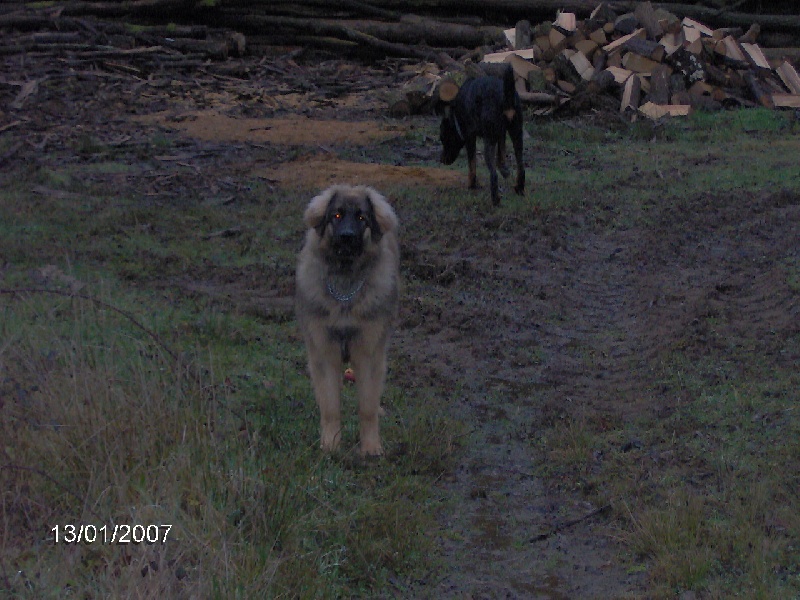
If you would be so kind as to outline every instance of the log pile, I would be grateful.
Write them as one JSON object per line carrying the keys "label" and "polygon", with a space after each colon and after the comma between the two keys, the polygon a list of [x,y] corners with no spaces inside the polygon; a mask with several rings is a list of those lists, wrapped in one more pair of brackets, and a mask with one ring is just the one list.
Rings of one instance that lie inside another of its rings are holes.
{"label": "log pile", "polygon": [[[639,2],[632,12],[618,14],[606,4],[599,4],[586,19],[579,20],[574,13],[559,12],[554,20],[533,26],[527,21],[518,22],[515,28],[504,30],[509,50],[485,54],[479,66],[481,73],[493,73],[498,63],[510,63],[516,74],[518,91],[523,102],[544,107],[536,111],[542,115],[560,108],[579,112],[592,107],[613,108],[633,118],[640,115],[655,119],[665,116],[683,116],[695,109],[715,110],[723,108],[756,106],[800,108],[800,77],[789,59],[758,46],[759,25],[754,23],[745,31],[740,27],[711,28],[690,17],[681,18],[662,8],[655,9],[650,2]],[[435,78],[428,72],[409,83],[408,93],[417,98],[409,107],[424,106],[419,99],[420,79],[429,96],[435,96],[438,82],[463,78],[459,73],[444,73]],[[390,106],[390,112],[398,113],[396,100]]]}
{"label": "log pile", "polygon": [[681,18],[663,8],[655,9],[650,2],[640,2],[633,12],[618,14],[603,4],[595,8],[587,19],[579,21],[573,13],[559,13],[554,21],[532,27],[524,22],[505,32],[512,50],[484,56],[484,62],[509,61],[514,67],[523,101],[530,92],[550,90],[559,95],[559,103],[575,102],[580,109],[593,102],[593,96],[609,92],[618,99],[620,112],[639,114],[652,118],[686,115],[693,109],[717,109],[737,106],[800,107],[800,78],[791,62],[780,56],[769,58],[758,44],[759,25],[754,23],[745,31],[737,27],[712,29],[698,21],[687,17]]}
{"label": "log pile", "polygon": [[50,57],[59,61],[62,66],[78,69],[90,64],[111,71],[118,71],[140,76],[162,68],[195,68],[209,61],[222,61],[229,57],[242,57],[246,50],[246,40],[244,35],[231,30],[200,25],[136,25],[103,18],[65,16],[63,11],[33,10],[25,8],[0,15],[0,56],[25,55],[32,57]]}
{"label": "log pile", "polygon": [[[697,5],[616,1],[601,4],[596,0],[487,0],[485,8],[514,6],[512,12],[539,15],[557,5],[577,11],[557,13],[556,18],[534,26],[523,20],[510,30],[484,24],[475,7],[459,12],[460,18],[442,16],[442,10],[457,1],[349,0],[334,4],[321,0],[305,2],[242,0],[199,2],[192,0],[65,0],[48,3],[9,2],[0,7],[0,55],[5,61],[16,55],[53,59],[53,67],[77,69],[92,68],[144,78],[161,69],[207,69],[218,74],[248,77],[248,69],[225,59],[257,53],[266,44],[333,49],[370,57],[397,57],[397,61],[411,61],[419,76],[399,73],[408,83],[390,93],[390,110],[395,116],[427,111],[443,77],[458,78],[492,69],[492,62],[510,61],[517,74],[520,97],[543,112],[560,109],[578,112],[596,106],[651,116],[684,114],[691,109],[757,105],[798,107],[800,80],[792,63],[779,52],[758,46],[759,25],[740,25],[748,15],[722,10],[713,13],[714,29],[697,18],[710,10]],[[800,30],[800,16],[760,15],[758,20],[772,35]],[[665,5],[681,11],[682,18],[664,9]],[[426,15],[406,14],[411,9],[431,12]]]}

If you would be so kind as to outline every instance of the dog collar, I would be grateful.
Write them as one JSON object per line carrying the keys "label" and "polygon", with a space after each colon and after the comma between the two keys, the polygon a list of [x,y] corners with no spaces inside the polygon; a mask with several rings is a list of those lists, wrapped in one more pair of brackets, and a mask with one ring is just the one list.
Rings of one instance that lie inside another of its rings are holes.
{"label": "dog collar", "polygon": [[356,284],[355,288],[348,292],[344,293],[337,290],[330,281],[326,281],[327,292],[337,301],[343,303],[347,303],[353,300],[354,298],[362,288],[365,282],[363,279]]}

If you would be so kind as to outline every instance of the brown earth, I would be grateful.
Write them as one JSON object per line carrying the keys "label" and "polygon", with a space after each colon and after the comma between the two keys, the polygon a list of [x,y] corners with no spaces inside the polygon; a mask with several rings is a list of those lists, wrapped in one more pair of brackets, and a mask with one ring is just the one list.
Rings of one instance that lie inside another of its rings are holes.
{"label": "brown earth", "polygon": [[[404,223],[403,273],[408,288],[392,353],[406,368],[390,375],[402,387],[430,386],[453,398],[452,415],[469,430],[457,468],[441,483],[443,496],[462,499],[441,524],[442,560],[447,567],[443,580],[402,583],[418,598],[604,598],[645,597],[644,575],[631,564],[620,564],[618,534],[603,508],[588,501],[579,481],[541,478],[535,474],[546,459],[536,442],[539,431],[561,420],[613,427],[642,415],[668,414],[681,399],[678,392],[658,383],[661,359],[676,347],[699,359],[732,340],[757,353],[775,353],[788,335],[796,335],[800,318],[796,292],[789,288],[781,264],[789,256],[797,257],[800,198],[777,191],[757,198],[719,197],[703,192],[654,210],[650,223],[623,230],[580,215],[553,214],[534,226],[487,212],[481,223],[443,222],[439,241],[416,235],[415,224],[432,218],[397,206]],[[372,91],[344,92],[332,98],[318,91],[277,94],[264,101],[255,90],[258,83],[195,77],[191,86],[170,80],[139,82],[84,72],[54,91],[41,90],[36,105],[26,105],[24,113],[3,115],[2,126],[21,143],[5,160],[40,160],[42,150],[69,153],[83,136],[136,153],[156,135],[179,136],[183,152],[156,158],[162,169],[135,183],[145,195],[179,196],[191,189],[212,188],[224,182],[235,188],[237,178],[261,176],[278,190],[301,182],[313,189],[341,179],[383,185],[404,184],[435,190],[465,185],[464,170],[408,166],[408,157],[432,161],[438,152],[436,140],[410,141],[405,137],[413,123],[386,121]],[[346,161],[347,146],[378,145],[396,158],[372,163]],[[378,68],[368,70],[377,91],[392,84],[392,74]],[[526,164],[546,164],[547,149],[527,147]],[[117,176],[125,186],[145,171],[133,164],[132,172]],[[718,329],[709,330],[706,316],[720,315]],[[194,166],[192,176],[176,167]],[[264,73],[263,78],[280,80],[280,75]]]}

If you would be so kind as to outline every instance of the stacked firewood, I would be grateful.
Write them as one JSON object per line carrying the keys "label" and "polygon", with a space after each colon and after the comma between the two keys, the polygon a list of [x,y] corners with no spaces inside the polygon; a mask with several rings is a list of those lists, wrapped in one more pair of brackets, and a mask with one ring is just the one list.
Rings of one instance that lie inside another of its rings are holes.
{"label": "stacked firewood", "polygon": [[634,12],[618,15],[604,5],[599,5],[586,20],[578,21],[573,13],[559,13],[554,23],[543,23],[532,29],[524,22],[506,33],[513,51],[484,56],[486,62],[510,61],[516,70],[522,98],[532,91],[556,90],[563,102],[584,93],[612,92],[619,97],[619,111],[636,112],[652,118],[668,115],[684,115],[694,108],[715,109],[730,106],[800,107],[800,78],[790,61],[779,57],[769,60],[757,42],[759,26],[755,23],[745,32],[738,28],[712,29],[693,19],[683,18],[663,9],[654,9],[650,2],[640,2]]}
{"label": "stacked firewood", "polygon": [[[780,55],[766,51],[758,45],[759,25],[754,23],[746,32],[737,27],[712,29],[697,20],[679,17],[648,2],[639,2],[633,12],[618,15],[605,4],[598,5],[587,19],[579,20],[574,13],[560,12],[553,21],[532,26],[525,20],[505,32],[510,50],[485,54],[479,66],[484,73],[496,71],[496,63],[510,63],[515,70],[520,97],[525,102],[542,106],[540,113],[563,108],[579,111],[592,106],[613,107],[624,113],[655,118],[684,115],[697,108],[713,110],[725,107],[754,106],[800,108],[800,77],[791,62]],[[462,74],[444,73],[434,78],[425,72],[428,93],[437,94],[436,82],[461,78]],[[412,81],[410,92],[418,94],[419,84]]]}

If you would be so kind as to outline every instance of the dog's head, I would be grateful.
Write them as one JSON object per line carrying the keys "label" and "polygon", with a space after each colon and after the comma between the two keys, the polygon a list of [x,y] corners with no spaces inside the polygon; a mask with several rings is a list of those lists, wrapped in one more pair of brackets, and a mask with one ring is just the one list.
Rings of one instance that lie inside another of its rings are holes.
{"label": "dog's head", "polygon": [[397,219],[395,213],[382,195],[370,187],[338,185],[327,189],[311,200],[304,214],[304,222],[309,228],[314,230],[321,240],[321,246],[335,259],[342,262],[351,262],[359,257],[372,247],[380,242],[382,235],[397,228]]}
{"label": "dog's head", "polygon": [[452,106],[445,106],[444,109],[442,121],[440,125],[440,138],[442,145],[442,151],[440,157],[441,163],[448,165],[452,164],[457,158],[465,142],[460,126],[457,120]]}
{"label": "dog's head", "polygon": [[440,139],[442,144],[441,163],[451,165],[456,159],[465,143],[465,139],[455,112],[454,103],[459,91],[459,86],[451,80],[445,80],[440,85],[438,92],[438,99],[435,111],[443,117],[440,126]]}

